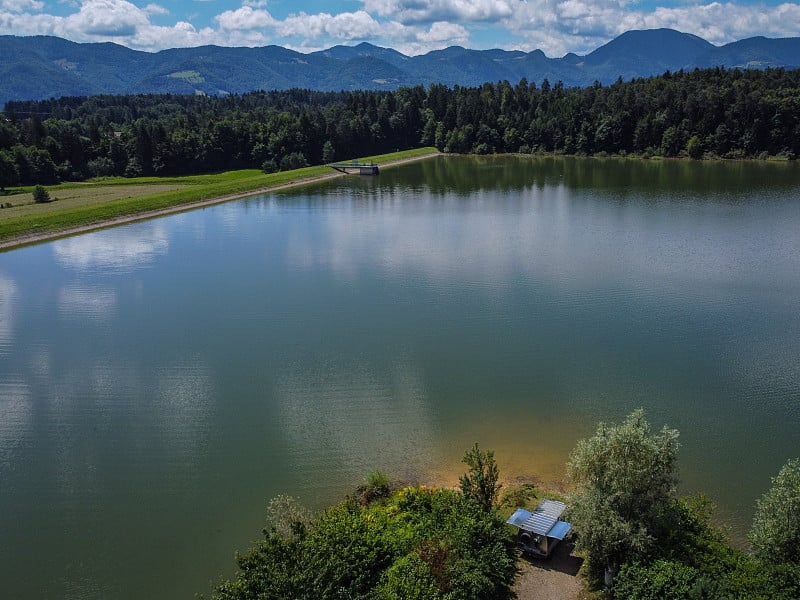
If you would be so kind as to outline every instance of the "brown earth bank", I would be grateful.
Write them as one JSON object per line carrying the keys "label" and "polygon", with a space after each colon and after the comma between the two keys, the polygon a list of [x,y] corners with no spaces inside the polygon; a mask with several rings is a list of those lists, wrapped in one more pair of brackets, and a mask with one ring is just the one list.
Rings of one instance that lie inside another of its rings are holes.
{"label": "brown earth bank", "polygon": [[[33,234],[25,234],[6,240],[0,241],[0,251],[93,231],[191,210],[262,194],[274,192],[345,176],[347,176],[339,171],[314,177],[299,178],[288,183],[224,196],[217,198],[181,204],[162,209],[143,212],[62,230]],[[380,168],[386,168],[433,157],[439,153],[432,153],[419,156],[379,163]]]}

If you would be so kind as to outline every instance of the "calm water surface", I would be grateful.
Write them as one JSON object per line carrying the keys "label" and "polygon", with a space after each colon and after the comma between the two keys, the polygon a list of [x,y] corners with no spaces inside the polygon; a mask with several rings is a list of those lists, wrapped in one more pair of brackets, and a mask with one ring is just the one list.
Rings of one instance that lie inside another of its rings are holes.
{"label": "calm water surface", "polygon": [[0,254],[0,580],[9,598],[191,598],[234,570],[233,553],[258,537],[268,498],[288,492],[315,509],[343,496],[376,467],[401,478],[454,483],[463,451],[475,441],[494,449],[504,475],[561,480],[568,452],[602,420],[616,421],[640,405],[656,428],[666,424],[680,429],[683,491],[704,490],[720,504],[720,515],[739,539],[748,528],[754,502],[783,463],[800,452],[800,173],[797,165],[495,158],[440,158],[385,171],[377,178],[349,178],[292,192],[263,196]]}

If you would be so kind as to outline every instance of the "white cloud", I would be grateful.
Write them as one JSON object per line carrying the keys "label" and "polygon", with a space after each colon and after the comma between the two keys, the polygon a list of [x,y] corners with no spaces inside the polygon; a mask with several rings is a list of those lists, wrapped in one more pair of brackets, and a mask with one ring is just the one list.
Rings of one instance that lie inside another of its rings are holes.
{"label": "white cloud", "polygon": [[796,36],[800,30],[800,5],[787,3],[778,6],[770,7],[755,5],[745,6],[729,3],[713,2],[707,5],[670,8],[659,7],[651,14],[637,13],[625,16],[620,23],[620,33],[634,26],[640,28],[667,27],[694,34],[718,45],[757,35],[763,35],[769,37],[787,37]]}
{"label": "white cloud", "polygon": [[[243,0],[240,7],[218,13],[207,27],[199,27],[196,16],[169,26],[155,25],[150,18],[170,14],[164,6],[153,2],[141,8],[127,0],[83,0],[76,11],[66,17],[40,12],[47,7],[41,0],[0,0],[0,34],[29,35],[56,35],[76,41],[114,41],[136,49],[149,50],[210,44],[229,46],[258,46],[274,43],[304,51],[323,49],[341,43],[368,41],[413,55],[453,45],[470,46],[470,39],[477,38],[486,46],[525,50],[542,49],[549,57],[562,56],[569,51],[583,55],[628,30],[667,27],[696,34],[717,45],[760,34],[770,37],[796,36],[800,28],[800,4],[792,2],[774,6],[713,2],[646,9],[633,0],[362,0],[363,11],[307,14],[302,12],[277,20],[266,8],[267,0]],[[490,32],[497,32],[498,38],[489,40]]]}
{"label": "white cloud", "polygon": [[335,16],[325,13],[309,15],[303,13],[290,16],[285,20],[276,24],[277,34],[285,36],[300,36],[306,38],[331,38],[335,40],[361,40],[381,36],[384,31],[384,26],[372,18],[367,12],[358,11],[354,13],[341,13]]}
{"label": "white cloud", "polygon": [[503,21],[503,25],[524,41],[515,47],[525,50],[542,49],[549,56],[561,56],[570,51],[585,54],[626,31],[636,29],[670,28],[697,35],[717,45],[757,35],[772,37],[796,36],[800,26],[800,4],[786,3],[778,6],[750,5],[716,2],[675,7],[657,7],[653,11],[631,10],[617,0],[599,0],[593,3],[582,0],[530,0],[516,5],[513,18]]}
{"label": "white cloud", "polygon": [[231,11],[226,11],[215,17],[221,29],[230,31],[237,30],[247,30],[258,29],[275,26],[277,22],[268,11],[260,9],[255,9],[250,6],[242,6],[241,8]]}
{"label": "white cloud", "polygon": [[37,11],[41,10],[44,6],[44,2],[37,0],[0,0],[0,10],[7,11],[14,13],[19,13],[32,10]]}
{"label": "white cloud", "polygon": [[520,4],[520,0],[432,0],[428,1],[416,0],[363,0],[365,8],[368,12],[373,12],[381,16],[390,17],[404,24],[433,23],[439,21],[472,22],[495,22],[512,16],[516,5]]}
{"label": "white cloud", "polygon": [[151,3],[146,6],[144,10],[147,14],[152,15],[165,15],[169,14],[169,10],[157,4]]}
{"label": "white cloud", "polygon": [[435,22],[427,30],[404,26],[399,26],[402,28],[391,40],[392,47],[407,55],[417,55],[455,45],[462,46],[469,46],[469,31],[461,25],[445,22]]}
{"label": "white cloud", "polygon": [[86,0],[82,5],[78,13],[69,16],[64,19],[65,30],[77,32],[86,36],[98,36],[111,38],[122,37],[131,37],[135,35],[138,28],[149,26],[149,17],[145,11],[125,0]]}
{"label": "white cloud", "polygon": [[428,31],[423,31],[417,34],[417,38],[420,42],[429,43],[437,43],[446,42],[451,45],[465,43],[469,37],[469,32],[461,25],[445,22],[434,22]]}

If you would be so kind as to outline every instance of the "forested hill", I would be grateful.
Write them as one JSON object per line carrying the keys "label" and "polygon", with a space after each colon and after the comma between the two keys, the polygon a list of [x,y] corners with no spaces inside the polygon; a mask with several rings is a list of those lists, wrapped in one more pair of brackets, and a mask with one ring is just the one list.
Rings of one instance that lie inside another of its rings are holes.
{"label": "forested hill", "polygon": [[185,174],[258,167],[271,171],[432,144],[445,152],[468,153],[535,152],[740,158],[770,155],[793,158],[800,154],[800,70],[769,69],[740,71],[717,68],[582,88],[566,88],[562,85],[502,82],[474,87],[418,86],[395,91],[317,92],[306,90],[263,92],[224,97],[176,96],[108,96],[8,103],[5,119],[0,118],[0,184],[44,183],[106,175]]}
{"label": "forested hill", "polygon": [[451,86],[478,86],[487,81],[505,80],[515,83],[524,78],[539,85],[546,77],[551,83],[562,81],[566,87],[591,85],[595,80],[608,85],[617,80],[659,75],[664,72],[721,66],[728,68],[800,67],[800,38],[770,39],[752,38],[717,47],[696,36],[666,29],[627,32],[583,57],[573,54],[551,59],[540,50],[530,52],[494,50],[477,51],[454,47],[413,57],[365,43],[354,47],[339,46],[307,55],[276,46],[253,48],[204,47],[172,49],[154,53],[136,51],[111,43],[80,44],[54,37],[30,37],[0,36],[0,108],[7,100],[29,100],[81,95],[159,93],[225,95],[252,91],[300,88],[328,91],[363,89],[392,90],[405,86],[440,84]]}

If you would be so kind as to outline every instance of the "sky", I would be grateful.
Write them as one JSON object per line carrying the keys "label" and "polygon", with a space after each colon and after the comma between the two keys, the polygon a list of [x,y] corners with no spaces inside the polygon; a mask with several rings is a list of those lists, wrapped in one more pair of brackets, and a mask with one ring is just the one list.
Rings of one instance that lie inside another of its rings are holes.
{"label": "sky", "polygon": [[78,42],[114,42],[134,49],[148,51],[213,44],[223,46],[262,46],[274,44],[307,53],[340,44],[354,45],[363,41],[415,55],[456,45],[474,49],[543,50],[548,57],[560,57],[569,52],[586,54],[628,30],[666,27],[697,35],[717,45],[753,36],[780,37],[800,37],[800,2],[736,0],[728,2],[685,0],[205,0],[0,0],[0,35],[54,35]]}

